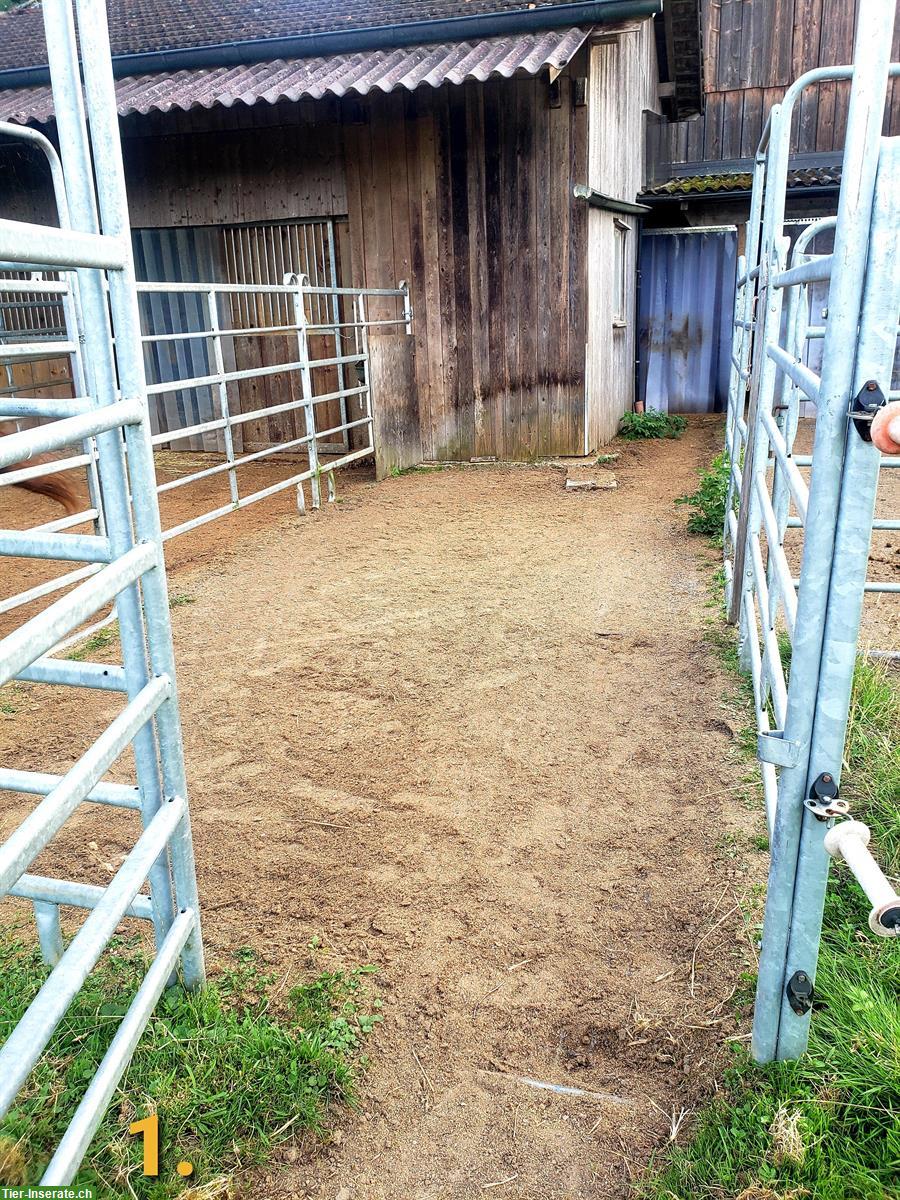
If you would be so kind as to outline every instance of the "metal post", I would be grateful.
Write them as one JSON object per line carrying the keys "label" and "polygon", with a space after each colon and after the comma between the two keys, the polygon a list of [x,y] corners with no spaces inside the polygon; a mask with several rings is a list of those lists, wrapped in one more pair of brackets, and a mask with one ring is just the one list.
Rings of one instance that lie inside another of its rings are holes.
{"label": "metal post", "polygon": [[[328,242],[329,268],[332,288],[336,289],[338,284],[336,247],[334,232],[334,220],[330,218],[326,221]],[[340,297],[334,290],[331,299],[332,318],[334,325],[335,358],[341,358],[343,354],[340,320]],[[337,362],[338,390],[343,394],[346,384],[345,363]],[[339,406],[341,424],[346,425],[347,419],[346,396],[340,395]],[[342,444],[345,451],[349,449],[349,433],[344,431]]]}
{"label": "metal post", "polygon": [[313,510],[321,507],[320,469],[319,464],[314,399],[309,361],[308,321],[306,315],[303,288],[308,282],[306,275],[290,275],[290,281],[295,290],[293,296],[293,305],[297,335],[301,385],[304,402],[304,411],[309,467],[311,472],[310,485]]}
{"label": "metal post", "polygon": [[43,961],[47,966],[54,968],[64,954],[64,946],[61,929],[58,904],[41,900],[33,900],[33,906],[35,919]]}
{"label": "metal post", "polygon": [[[140,322],[131,247],[130,231],[106,13],[99,0],[77,0],[81,38],[95,48],[95,53],[84,60],[84,83],[95,169],[104,182],[98,193],[102,231],[121,240],[126,254],[123,269],[110,275],[110,308],[116,344],[118,372],[122,394],[137,396],[147,408]],[[126,430],[130,469],[137,485],[131,490],[136,536],[155,543],[160,547],[159,565],[142,579],[149,660],[155,675],[169,677],[173,682],[171,695],[155,714],[163,785],[167,799],[188,798],[177,696],[166,578],[161,552],[162,540],[149,418]],[[204,983],[205,973],[191,831],[187,806],[169,845],[177,905],[198,914],[182,955],[185,984],[190,987]],[[145,662],[143,638],[133,654]]]}
{"label": "metal post", "polygon": [[205,295],[209,326],[213,334],[213,350],[215,369],[220,378],[217,386],[220,414],[225,423],[222,431],[226,454],[226,460],[230,465],[228,472],[230,493],[232,504],[237,507],[239,500],[239,493],[236,472],[234,465],[234,447],[227,387],[227,383],[222,377],[225,373],[225,365],[222,347],[217,301],[214,291],[210,289]]}

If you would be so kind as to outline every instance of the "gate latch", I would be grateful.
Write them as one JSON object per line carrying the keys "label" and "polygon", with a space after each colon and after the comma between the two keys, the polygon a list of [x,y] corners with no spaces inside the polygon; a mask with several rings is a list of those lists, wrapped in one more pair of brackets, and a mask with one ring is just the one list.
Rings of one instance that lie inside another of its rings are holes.
{"label": "gate latch", "polygon": [[876,380],[868,380],[863,386],[853,400],[850,411],[850,416],[859,435],[866,442],[871,442],[871,422],[878,410],[887,403],[887,399]]}
{"label": "gate latch", "polygon": [[807,974],[802,971],[796,971],[787,982],[785,990],[787,999],[791,1008],[799,1017],[809,1013],[813,1007],[815,996],[813,983]]}
{"label": "gate latch", "polygon": [[848,801],[840,799],[838,786],[833,776],[827,772],[822,772],[813,782],[809,796],[804,802],[805,806],[811,811],[818,820],[823,821],[838,817],[846,816],[849,811]]}

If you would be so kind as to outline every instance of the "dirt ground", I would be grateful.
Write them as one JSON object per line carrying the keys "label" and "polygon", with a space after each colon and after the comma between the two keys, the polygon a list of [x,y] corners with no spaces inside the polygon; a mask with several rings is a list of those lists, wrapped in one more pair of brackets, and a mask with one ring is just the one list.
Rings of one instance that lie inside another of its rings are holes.
{"label": "dirt ground", "polygon": [[[376,963],[386,1019],[372,1040],[359,1111],[346,1117],[332,1143],[292,1146],[253,1182],[256,1196],[375,1200],[580,1200],[622,1197],[680,1116],[696,1108],[728,1040],[747,1036],[728,1002],[752,953],[737,908],[766,865],[748,842],[762,828],[761,812],[747,809],[721,666],[703,638],[709,578],[718,558],[685,533],[685,513],[672,505],[721,443],[720,422],[699,418],[682,440],[622,448],[616,491],[566,494],[561,473],[548,468],[475,467],[413,474],[375,484],[360,472],[341,477],[339,504],[301,519],[289,492],[169,543],[170,591],[184,598],[172,611],[207,954],[214,967],[248,944],[288,983],[308,969],[310,939],[322,939],[321,963]],[[0,755],[21,768],[63,770],[116,711],[116,699],[54,690],[52,723],[47,721],[46,690],[17,684],[0,722]],[[37,866],[105,883],[131,840],[133,815],[83,807]],[[4,836],[33,804],[9,800],[0,827]]]}
{"label": "dirt ground", "polygon": [[[869,592],[865,597],[859,645],[868,649],[900,650],[900,594]],[[867,576],[870,582],[900,583],[900,531],[873,530]],[[880,474],[876,505],[876,518],[900,520],[900,469],[883,469]],[[802,538],[802,530],[789,530],[784,543],[795,575],[799,573]],[[815,427],[814,420],[804,420],[800,424],[796,441],[796,454],[809,454],[812,450]],[[809,480],[809,468],[801,468],[802,474]]]}

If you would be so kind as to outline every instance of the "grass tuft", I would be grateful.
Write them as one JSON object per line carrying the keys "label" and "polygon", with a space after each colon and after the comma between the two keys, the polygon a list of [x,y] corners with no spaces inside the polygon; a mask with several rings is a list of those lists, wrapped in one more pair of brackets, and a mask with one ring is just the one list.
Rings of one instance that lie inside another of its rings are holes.
{"label": "grass tuft", "polygon": [[[227,1193],[229,1177],[241,1167],[260,1162],[273,1146],[306,1131],[321,1135],[333,1105],[353,1105],[363,1039],[381,1018],[367,978],[375,968],[325,972],[293,990],[277,1011],[269,997],[274,978],[261,969],[252,951],[243,951],[216,982],[194,995],[173,987],[162,998],[78,1174],[76,1185],[94,1186],[98,1200],[113,1200],[129,1194],[152,1200],[191,1196],[205,1200]],[[15,1106],[0,1123],[0,1184],[36,1183],[116,1029],[146,965],[134,943],[118,939],[68,1011]],[[47,975],[36,950],[8,937],[0,946],[0,1041],[6,1038]],[[128,1134],[129,1124],[154,1112],[160,1117],[160,1175],[154,1180],[142,1176],[142,1139]],[[182,1158],[194,1164],[189,1189],[174,1168]]]}
{"label": "grass tuft", "polygon": [[676,499],[676,504],[690,506],[691,510],[686,527],[690,532],[708,536],[716,545],[721,543],[724,527],[730,471],[730,459],[724,450],[713,458],[709,466],[699,472],[699,484],[694,492]]}
{"label": "grass tuft", "polygon": [[619,427],[619,435],[626,440],[670,439],[679,437],[687,427],[687,421],[679,415],[666,413],[648,408],[644,413],[628,412],[622,416]]}
{"label": "grass tuft", "polygon": [[73,661],[86,661],[99,651],[107,649],[117,644],[119,637],[119,630],[118,621],[114,621],[103,627],[87,637],[83,643],[69,653],[66,657]]}
{"label": "grass tuft", "polygon": [[16,1187],[24,1185],[28,1177],[28,1169],[27,1160],[19,1141],[5,1136],[0,1136],[0,1184],[11,1187]]}

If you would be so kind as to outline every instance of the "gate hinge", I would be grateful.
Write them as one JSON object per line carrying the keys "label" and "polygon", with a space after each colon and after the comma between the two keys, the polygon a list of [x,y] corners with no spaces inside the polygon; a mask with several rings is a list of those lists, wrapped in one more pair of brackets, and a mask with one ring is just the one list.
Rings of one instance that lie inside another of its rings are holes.
{"label": "gate hinge", "polygon": [[821,772],[812,783],[809,797],[804,800],[804,804],[813,814],[817,820],[826,821],[833,818],[846,816],[849,811],[849,805],[847,801],[839,798],[839,789],[837,783],[832,774],[825,772]]}
{"label": "gate hinge", "polygon": [[862,439],[867,442],[871,442],[871,423],[878,410],[887,403],[887,399],[876,380],[868,380],[853,399],[850,410],[850,415],[857,432]]}
{"label": "gate hinge", "polygon": [[783,730],[771,730],[766,733],[758,734],[757,742],[759,759],[764,762],[783,767],[792,767],[797,766],[800,760],[800,748],[798,744],[785,739]]}
{"label": "gate hinge", "polygon": [[785,989],[786,998],[793,1012],[799,1016],[803,1016],[810,1012],[815,1002],[815,993],[812,981],[804,971],[796,971],[787,982]]}

